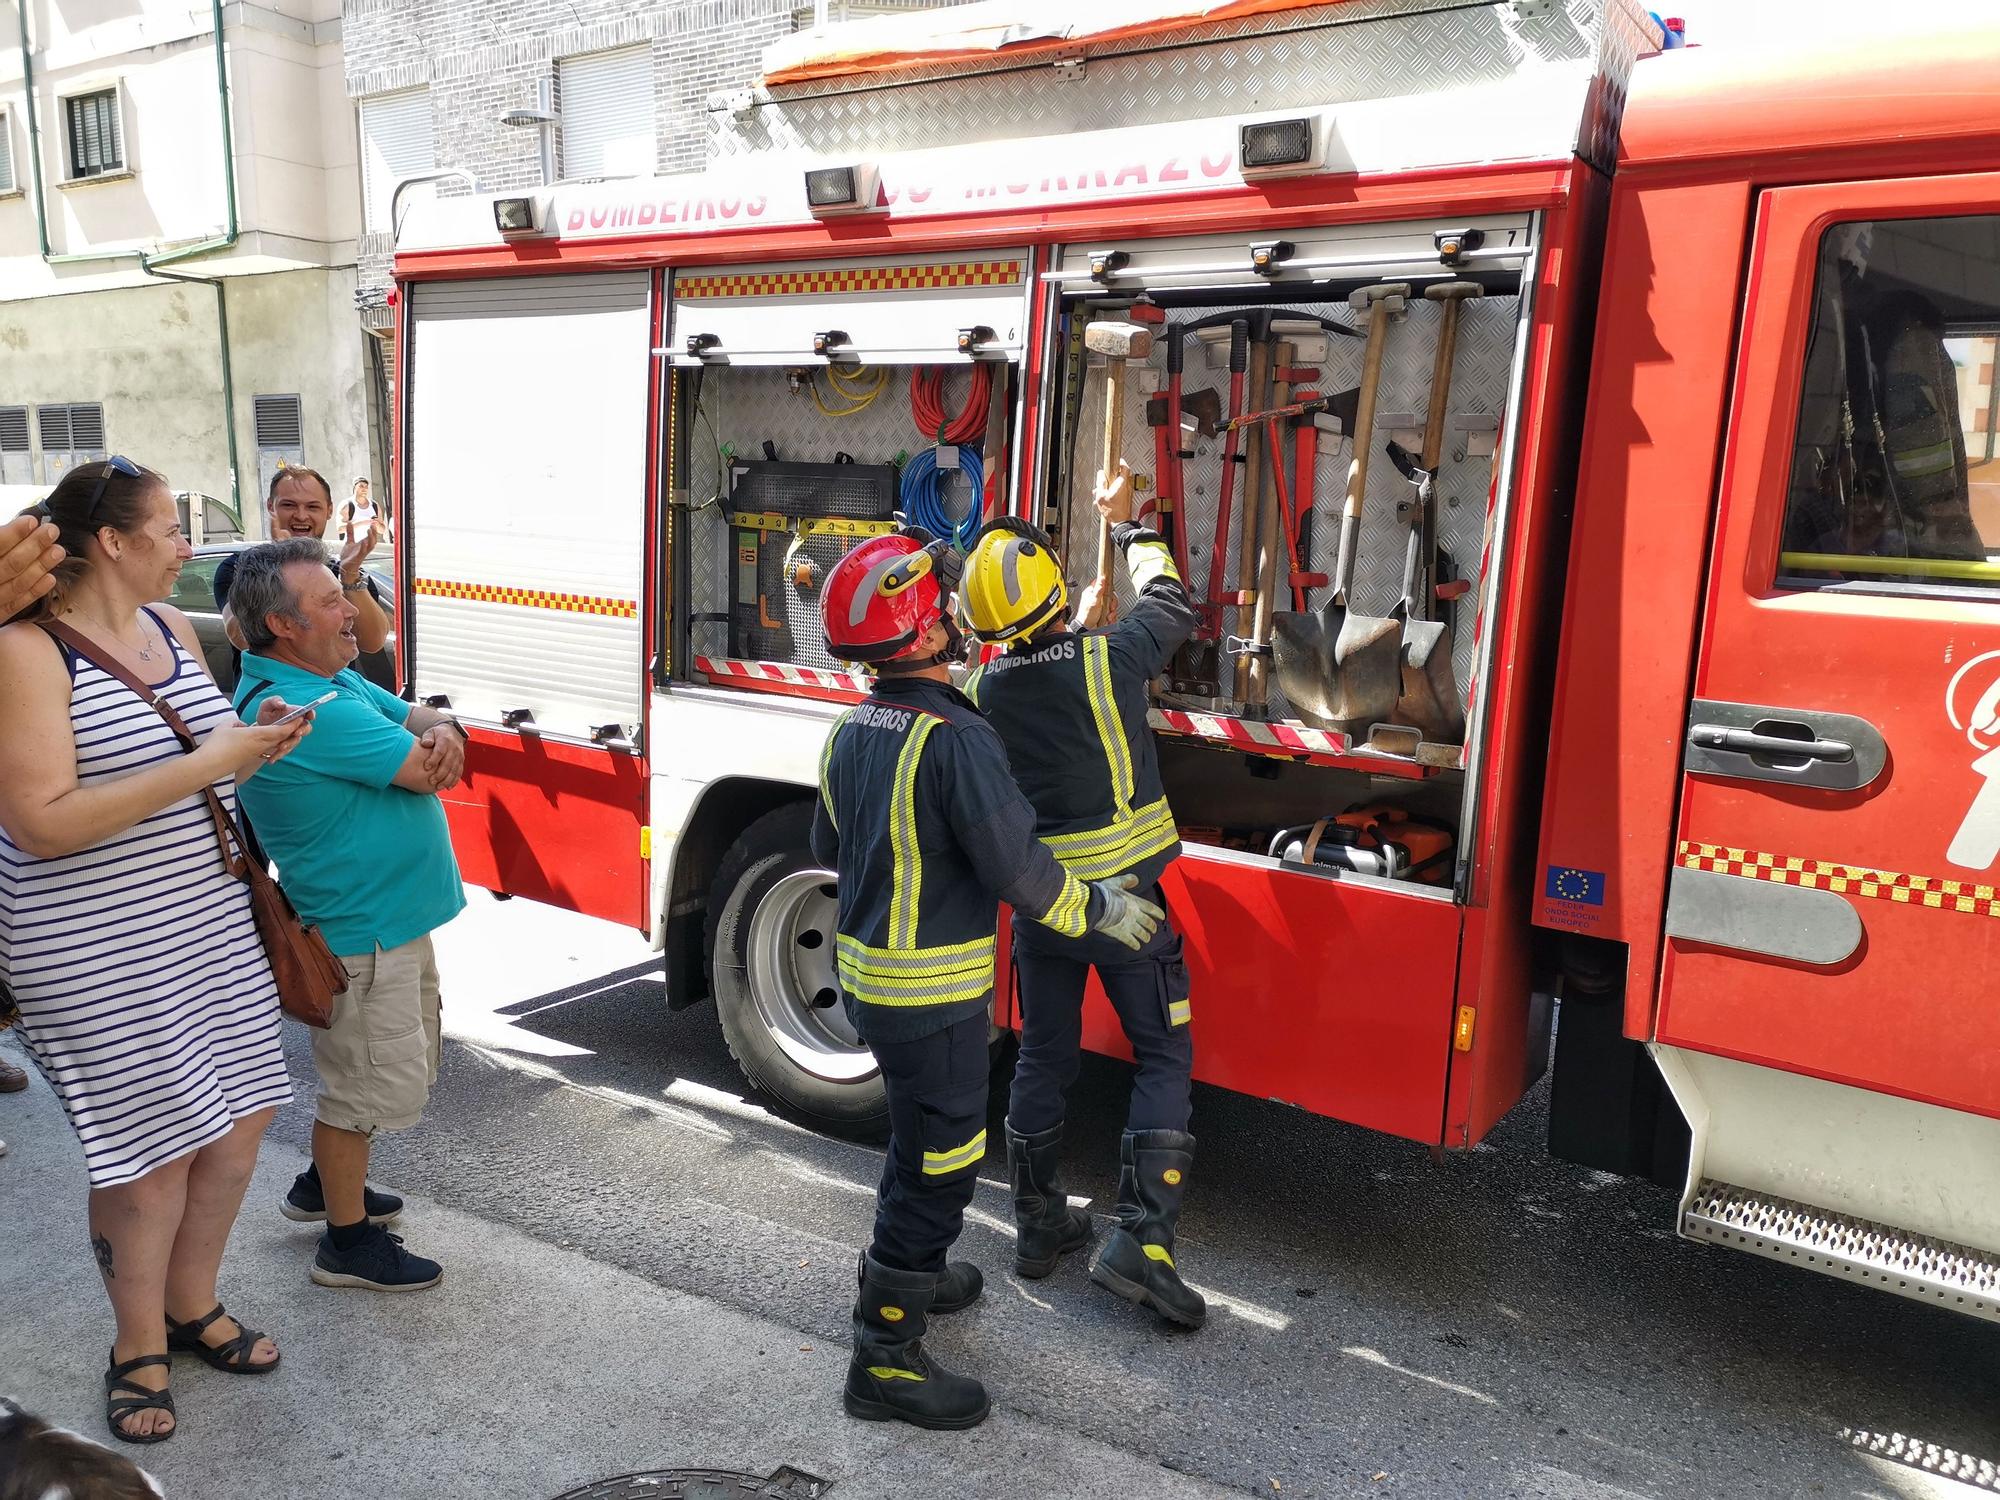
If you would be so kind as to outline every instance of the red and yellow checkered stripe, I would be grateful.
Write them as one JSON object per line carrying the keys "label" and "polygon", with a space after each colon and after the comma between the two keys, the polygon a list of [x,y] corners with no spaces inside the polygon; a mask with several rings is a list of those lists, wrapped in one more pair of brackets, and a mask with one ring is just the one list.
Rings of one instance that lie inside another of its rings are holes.
{"label": "red and yellow checkered stripe", "polygon": [[634,601],[603,597],[425,578],[417,578],[412,583],[413,592],[419,595],[622,618],[637,618],[639,605]]}
{"label": "red and yellow checkered stripe", "polygon": [[673,293],[677,301],[750,297],[910,291],[943,288],[1020,285],[1025,265],[1018,259],[895,266],[865,266],[790,272],[689,275],[675,279]]}
{"label": "red and yellow checkered stripe", "polygon": [[2000,918],[2000,888],[1940,877],[1907,874],[1683,840],[1678,847],[1678,863],[1687,868],[1727,874],[1956,913]]}

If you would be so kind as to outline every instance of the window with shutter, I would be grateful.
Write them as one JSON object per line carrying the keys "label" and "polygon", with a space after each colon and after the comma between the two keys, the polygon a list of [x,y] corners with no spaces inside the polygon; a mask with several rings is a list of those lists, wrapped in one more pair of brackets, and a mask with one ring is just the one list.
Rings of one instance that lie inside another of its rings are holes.
{"label": "window with shutter", "polygon": [[434,132],[429,90],[421,89],[362,100],[360,107],[365,228],[370,232],[391,233],[390,210],[396,182],[413,175],[432,170],[436,167]]}
{"label": "window with shutter", "polygon": [[640,48],[563,60],[559,64],[561,128],[561,175],[565,180],[650,174],[656,166],[654,81],[651,48]]}
{"label": "window with shutter", "polygon": [[69,175],[72,181],[124,171],[118,91],[115,87],[67,97],[63,100],[69,152]]}
{"label": "window with shutter", "polygon": [[0,194],[10,193],[16,190],[12,136],[11,112],[0,109]]}

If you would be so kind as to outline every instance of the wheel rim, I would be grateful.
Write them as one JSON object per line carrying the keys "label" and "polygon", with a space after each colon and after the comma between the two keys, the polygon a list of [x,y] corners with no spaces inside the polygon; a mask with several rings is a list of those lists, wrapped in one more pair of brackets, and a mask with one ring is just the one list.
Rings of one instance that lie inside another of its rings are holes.
{"label": "wheel rim", "polygon": [[764,896],[751,916],[746,953],[750,993],[760,1021],[787,1057],[800,1068],[827,1081],[853,1083],[875,1075],[876,1063],[849,1021],[839,995],[834,956],[837,905],[833,872],[807,869],[783,876]]}

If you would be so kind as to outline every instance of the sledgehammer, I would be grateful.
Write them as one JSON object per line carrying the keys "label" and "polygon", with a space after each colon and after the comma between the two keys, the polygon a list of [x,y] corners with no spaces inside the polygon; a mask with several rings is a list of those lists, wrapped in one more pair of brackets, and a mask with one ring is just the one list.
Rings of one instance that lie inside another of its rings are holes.
{"label": "sledgehammer", "polygon": [[[1153,330],[1135,323],[1109,320],[1091,322],[1084,331],[1085,350],[1107,356],[1104,430],[1100,471],[1106,482],[1115,477],[1122,459],[1126,364],[1132,359],[1145,360],[1152,354]],[[1116,619],[1116,598],[1112,583],[1114,548],[1110,523],[1100,519],[1096,567],[1097,606],[1082,623],[1087,629]]]}

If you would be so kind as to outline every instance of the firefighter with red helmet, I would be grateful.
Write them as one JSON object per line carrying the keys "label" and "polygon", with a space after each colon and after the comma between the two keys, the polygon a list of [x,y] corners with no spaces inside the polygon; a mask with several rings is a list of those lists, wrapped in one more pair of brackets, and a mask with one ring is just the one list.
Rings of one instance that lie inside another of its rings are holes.
{"label": "firefighter with red helmet", "polygon": [[886,1090],[891,1132],[871,1243],[862,1256],[844,1406],[857,1417],[952,1429],[977,1425],[990,1405],[980,1382],[944,1370],[920,1347],[928,1316],[969,1306],[983,1288],[977,1267],[947,1261],[985,1153],[989,1017],[996,952],[997,902],[1005,900],[1018,918],[1076,939],[1091,931],[1135,951],[1151,939],[1162,913],[1117,880],[1085,882],[1067,873],[1034,836],[1035,814],[1013,781],[1000,740],[949,677],[965,645],[948,607],[958,559],[942,544],[900,532],[863,542],[830,571],[822,596],[823,623],[831,654],[874,670],[874,690],[837,722],[825,745],[811,839],[814,855],[838,872],[836,966],[849,1016],[877,1059]]}
{"label": "firefighter with red helmet", "polygon": [[[1158,879],[1180,850],[1177,825],[1163,788],[1148,716],[1150,684],[1197,625],[1195,612],[1163,539],[1132,521],[1128,467],[1096,493],[1140,597],[1125,618],[1107,630],[1074,631],[1060,562],[1047,534],[1015,517],[994,520],[973,539],[961,602],[974,636],[1007,649],[968,679],[967,691],[1001,736],[1017,780],[1037,811],[1037,834],[1071,874],[1082,880],[1124,879],[1164,907]],[[1014,961],[1021,987],[1023,1034],[1005,1130],[1017,1226],[1016,1274],[1040,1278],[1090,1238],[1089,1215],[1069,1207],[1058,1178],[1067,1089],[1079,1070],[1082,1000],[1093,967],[1134,1052],[1136,1070],[1121,1151],[1116,1223],[1090,1267],[1093,1280],[1179,1326],[1198,1327],[1205,1321],[1205,1299],[1181,1280],[1174,1259],[1175,1230],[1192,1160],[1190,992],[1180,937],[1169,919],[1139,952],[1083,936],[1021,924],[1014,929]],[[1078,613],[1090,619],[1095,600],[1084,598]]]}

